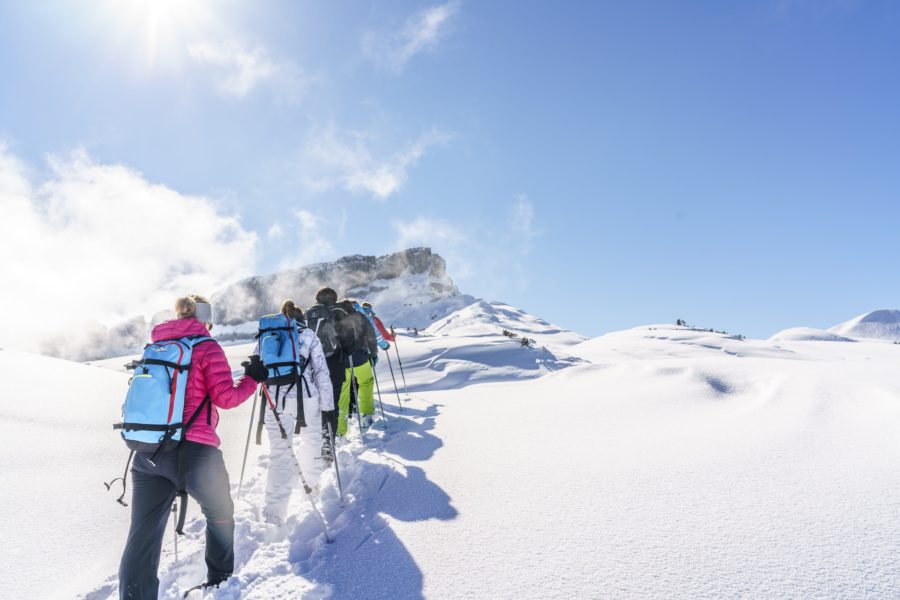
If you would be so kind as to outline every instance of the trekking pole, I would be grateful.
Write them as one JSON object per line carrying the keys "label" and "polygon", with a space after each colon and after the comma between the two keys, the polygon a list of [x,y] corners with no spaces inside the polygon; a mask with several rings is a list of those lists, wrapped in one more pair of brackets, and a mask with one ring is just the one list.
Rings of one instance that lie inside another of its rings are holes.
{"label": "trekking pole", "polygon": [[328,420],[327,425],[329,440],[332,450],[333,461],[334,463],[336,475],[336,479],[338,487],[340,499],[340,504],[343,508],[344,502],[344,498],[338,462],[338,456],[331,422]]}
{"label": "trekking pole", "polygon": [[350,392],[355,400],[355,407],[360,433],[361,440],[365,443],[364,433],[362,428],[359,401],[359,396],[357,386],[355,385],[356,381],[352,355],[350,355],[349,360],[351,373],[350,388]]}
{"label": "trekking pole", "polygon": [[258,398],[263,393],[254,394],[253,403],[250,413],[250,424],[248,430],[248,434],[245,446],[239,485],[239,489],[237,494],[237,498],[240,498],[248,453],[250,440],[255,416],[256,403]]}
{"label": "trekking pole", "polygon": [[326,523],[322,515],[316,506],[312,496],[312,489],[308,484],[303,474],[302,469],[296,455],[292,444],[283,425],[278,412],[265,384],[264,383],[261,387],[278,425],[282,438],[287,445],[295,465],[297,472],[302,483],[306,494],[314,513],[320,521],[327,543],[332,543],[333,539],[329,536]]}
{"label": "trekking pole", "polygon": [[399,354],[398,346],[395,338],[394,348],[396,353],[401,374],[404,385],[405,393],[406,396],[409,397],[408,388],[406,383],[404,369],[403,371],[402,361]]}
{"label": "trekking pole", "polygon": [[383,419],[387,422],[383,407],[382,397],[376,371],[376,368],[374,360],[370,358],[370,363],[372,367],[373,376],[376,388],[378,394],[380,411]]}
{"label": "trekking pole", "polygon": [[[178,545],[177,518],[173,518],[173,530],[174,546],[175,562],[178,563]],[[176,504],[173,500],[172,508],[171,513],[172,511],[173,515],[177,512]]]}
{"label": "trekking pole", "polygon": [[396,380],[395,377],[389,352],[385,352],[387,356],[393,383],[394,384],[395,392],[397,396],[398,402],[400,409],[401,414],[403,409]]}

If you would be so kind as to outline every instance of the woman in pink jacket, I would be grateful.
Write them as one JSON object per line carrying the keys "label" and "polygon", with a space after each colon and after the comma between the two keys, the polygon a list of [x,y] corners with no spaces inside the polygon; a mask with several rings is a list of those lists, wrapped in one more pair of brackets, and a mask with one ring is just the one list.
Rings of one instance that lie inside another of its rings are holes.
{"label": "woman in pink jacket", "polygon": [[[234,563],[233,540],[234,522],[229,480],[216,432],[218,408],[227,409],[238,406],[253,394],[259,381],[265,381],[267,370],[256,355],[245,366],[245,375],[234,381],[224,351],[216,341],[195,344],[185,396],[183,419],[185,423],[196,413],[196,418],[186,431],[182,442],[176,449],[160,452],[150,461],[151,453],[135,452],[132,470],[132,501],[131,526],[119,570],[120,599],[157,599],[159,583],[157,573],[165,528],[176,493],[183,489],[198,502],[207,521],[206,540],[207,587],[216,586],[231,575]],[[158,324],[152,331],[152,341],[176,339],[191,335],[208,336],[212,325],[212,307],[204,297],[194,295],[178,299],[176,306],[177,319]]]}

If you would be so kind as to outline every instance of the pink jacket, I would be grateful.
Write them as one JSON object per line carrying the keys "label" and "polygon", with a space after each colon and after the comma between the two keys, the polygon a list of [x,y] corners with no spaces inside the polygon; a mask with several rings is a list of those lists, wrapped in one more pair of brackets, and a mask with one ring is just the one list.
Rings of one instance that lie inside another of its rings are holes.
{"label": "pink jacket", "polygon": [[[239,378],[236,382],[232,380],[231,370],[221,346],[216,342],[205,342],[194,347],[185,398],[185,403],[183,415],[184,423],[195,413],[205,397],[209,394],[213,405],[210,411],[210,424],[207,420],[207,408],[203,409],[185,435],[188,440],[217,447],[221,444],[215,430],[219,419],[216,407],[227,409],[238,406],[253,394],[257,385],[253,379],[245,376]],[[209,331],[197,319],[189,318],[168,321],[155,326],[151,335],[152,342],[175,339],[190,335],[210,336]]]}

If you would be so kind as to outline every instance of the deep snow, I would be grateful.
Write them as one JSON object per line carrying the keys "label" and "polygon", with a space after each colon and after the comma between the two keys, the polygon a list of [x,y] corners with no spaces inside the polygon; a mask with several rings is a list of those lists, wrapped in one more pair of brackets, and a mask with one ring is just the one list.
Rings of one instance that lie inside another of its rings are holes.
{"label": "deep snow", "polygon": [[[900,584],[900,441],[900,383],[896,375],[900,346],[884,342],[760,341],[664,325],[641,327],[585,341],[547,325],[538,348],[525,348],[494,330],[521,328],[518,335],[542,336],[540,321],[501,305],[485,305],[416,337],[401,336],[399,343],[412,399],[404,399],[402,415],[384,358],[377,369],[389,423],[378,423],[362,444],[354,427],[340,455],[346,496],[343,508],[328,474],[319,501],[337,541],[327,545],[299,489],[291,502],[295,517],[282,531],[269,531],[258,519],[266,455],[254,446],[244,496],[237,504],[237,576],[207,598],[891,598]],[[7,399],[0,407],[5,484],[3,534],[12,555],[3,578],[7,597],[71,597],[76,590],[91,600],[115,597],[115,565],[124,540],[127,514],[98,483],[119,473],[126,452],[112,431],[126,376],[115,371],[0,351],[0,373],[66,380],[44,386],[27,410]],[[170,598],[202,579],[202,521],[192,520],[175,564],[168,534],[161,575]],[[223,447],[235,487],[250,414],[249,403],[222,419]],[[61,442],[27,453],[23,442],[41,436],[48,398],[65,411],[57,423]],[[226,348],[235,365],[250,348],[245,345]],[[64,565],[47,586],[46,564]],[[73,521],[67,497],[87,512]],[[20,514],[40,515],[33,524],[22,524]]]}

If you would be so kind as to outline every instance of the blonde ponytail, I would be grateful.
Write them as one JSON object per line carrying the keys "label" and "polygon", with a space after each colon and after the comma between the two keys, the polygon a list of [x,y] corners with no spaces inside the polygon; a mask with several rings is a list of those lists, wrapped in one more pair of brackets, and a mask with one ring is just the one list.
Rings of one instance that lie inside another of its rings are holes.
{"label": "blonde ponytail", "polygon": [[280,311],[281,314],[290,318],[294,318],[295,305],[294,300],[288,299],[282,303]]}
{"label": "blonde ponytail", "polygon": [[186,296],[177,299],[175,305],[175,311],[177,318],[181,319],[194,317],[196,313],[196,302],[192,296]]}

